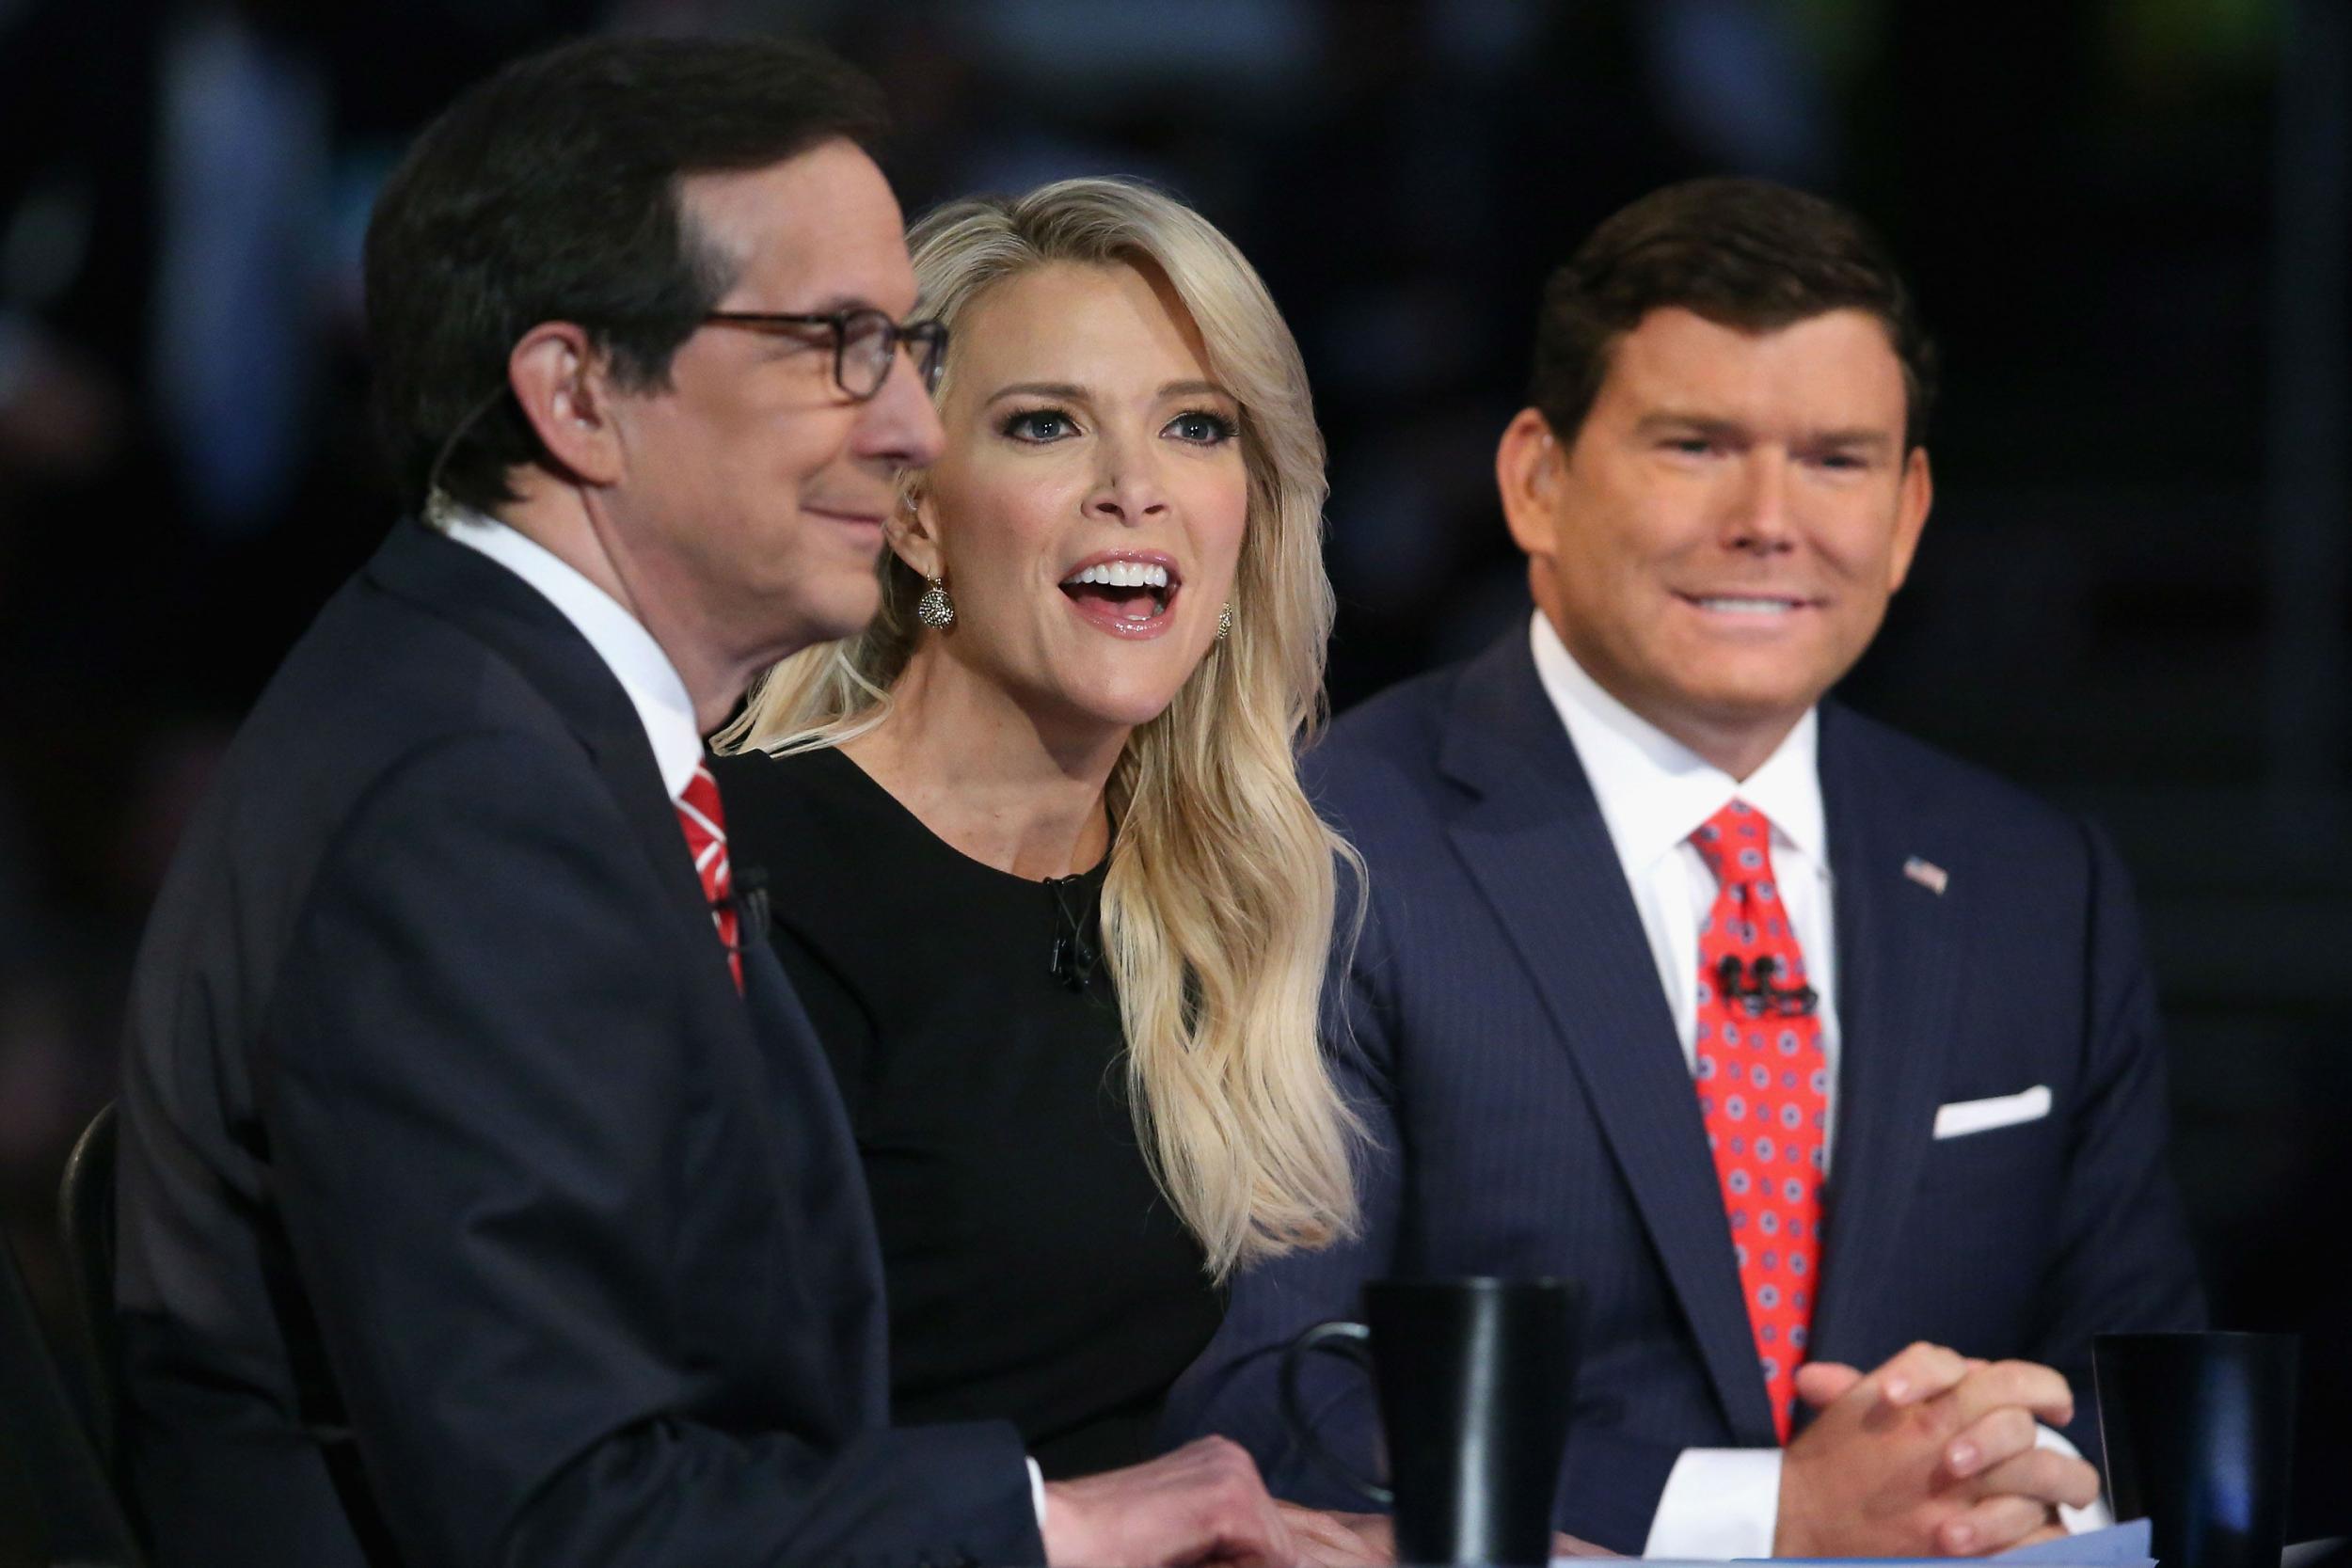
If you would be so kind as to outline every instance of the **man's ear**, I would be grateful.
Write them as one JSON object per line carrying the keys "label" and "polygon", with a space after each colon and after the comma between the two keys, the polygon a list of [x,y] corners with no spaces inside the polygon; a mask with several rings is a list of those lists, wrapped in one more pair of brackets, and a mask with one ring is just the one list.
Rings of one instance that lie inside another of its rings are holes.
{"label": "man's ear", "polygon": [[924,478],[918,475],[908,487],[911,503],[898,507],[885,527],[886,545],[896,556],[923,578],[944,578],[944,558],[938,543],[936,509]]}
{"label": "man's ear", "polygon": [[1555,550],[1555,512],[1566,454],[1539,410],[1528,406],[1514,417],[1501,438],[1496,456],[1496,476],[1502,506],[1514,542],[1531,557],[1549,558]]}
{"label": "man's ear", "polygon": [[1928,452],[1924,447],[1915,447],[1909,452],[1899,489],[1896,531],[1891,558],[1890,593],[1901,588],[1913,562],[1932,501],[1932,481]]}
{"label": "man's ear", "polygon": [[624,443],[613,419],[614,407],[606,357],[592,344],[584,328],[569,322],[546,322],[532,328],[516,342],[508,358],[508,385],[546,451],[569,475],[589,485],[604,486],[618,483],[626,469]]}

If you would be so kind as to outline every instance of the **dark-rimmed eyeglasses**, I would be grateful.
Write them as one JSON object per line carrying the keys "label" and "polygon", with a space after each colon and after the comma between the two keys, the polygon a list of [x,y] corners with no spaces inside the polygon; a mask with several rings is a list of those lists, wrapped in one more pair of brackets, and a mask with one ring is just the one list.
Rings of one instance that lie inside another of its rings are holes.
{"label": "dark-rimmed eyeglasses", "polygon": [[927,393],[937,389],[949,332],[942,322],[928,320],[899,324],[879,309],[859,308],[822,313],[711,311],[703,318],[704,323],[790,336],[822,328],[830,332],[834,355],[834,378],[839,389],[853,400],[866,401],[876,395],[887,378],[903,344],[912,356]]}

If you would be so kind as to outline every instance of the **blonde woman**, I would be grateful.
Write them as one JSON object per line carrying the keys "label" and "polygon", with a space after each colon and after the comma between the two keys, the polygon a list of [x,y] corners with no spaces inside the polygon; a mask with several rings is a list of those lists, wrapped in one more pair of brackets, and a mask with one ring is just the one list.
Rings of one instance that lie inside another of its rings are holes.
{"label": "blonde woman", "polygon": [[1317,712],[1332,600],[1321,562],[1322,449],[1297,350],[1258,277],[1227,239],[1184,205],[1131,182],[1084,179],[935,212],[910,235],[921,291],[951,335],[938,398],[948,447],[885,526],[883,611],[865,635],[788,659],[759,687],[719,767],[736,863],[763,869],[775,944],[834,1060],[863,1154],[884,1251],[897,1419],[1011,1418],[1051,1479],[1128,1465],[1149,1454],[1166,1390],[1219,1324],[1219,1284],[1239,1265],[1351,1230],[1350,1121],[1316,1043],[1316,1005],[1335,925],[1334,858],[1349,854],[1311,811],[1294,772],[1294,749]]}

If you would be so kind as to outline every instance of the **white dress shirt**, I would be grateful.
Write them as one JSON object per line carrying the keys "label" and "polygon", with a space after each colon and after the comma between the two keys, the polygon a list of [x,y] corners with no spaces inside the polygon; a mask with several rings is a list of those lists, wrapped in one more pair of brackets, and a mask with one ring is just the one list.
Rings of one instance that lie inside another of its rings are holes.
{"label": "white dress shirt", "polygon": [[434,524],[450,537],[504,565],[550,602],[584,638],[623,688],[640,718],[666,790],[674,800],[680,799],[704,755],[704,742],[695,721],[691,700],[674,664],[641,622],[595,582],[543,546],[501,520],[463,508],[437,507]]}
{"label": "white dress shirt", "polygon": [[1577,664],[1541,611],[1533,616],[1531,638],[1538,677],[1567,729],[1625,873],[1671,1010],[1686,1064],[1694,1073],[1700,926],[1710,913],[1718,894],[1718,882],[1691,838],[1713,815],[1736,798],[1763,813],[1771,824],[1771,854],[1775,882],[1804,956],[1806,978],[1819,994],[1818,1018],[1832,1086],[1829,1128],[1834,1136],[1836,1069],[1838,1061],[1833,908],[1824,814],[1817,765],[1818,715],[1809,710],[1772,755],[1744,781],[1734,779],[1642,719],[1604,689]]}
{"label": "white dress shirt", "polygon": [[[674,801],[680,800],[704,756],[704,741],[694,719],[691,700],[672,661],[647,630],[624,606],[560,557],[502,521],[458,506],[433,508],[433,524],[450,537],[504,565],[548,599],[578,630],[622,686],[640,718],[665,787]],[[1027,1461],[1032,1500],[1041,1531],[1044,1528],[1047,1503],[1041,1467],[1033,1458]]]}
{"label": "white dress shirt", "polygon": [[[1735,780],[1631,711],[1579,666],[1541,610],[1532,616],[1531,644],[1538,675],[1574,745],[1626,877],[1670,1007],[1687,1067],[1695,1073],[1699,927],[1712,910],[1718,883],[1689,837],[1724,804],[1737,798],[1764,814],[1771,824],[1771,854],[1777,886],[1804,956],[1806,978],[1819,994],[1818,1015],[1830,1082],[1824,1152],[1834,1149],[1839,1036],[1836,1008],[1834,893],[1818,764],[1818,712],[1809,710],[1768,759],[1744,780]],[[1770,1557],[1776,1528],[1782,1449],[1684,1449],[1660,1499],[1644,1555],[1687,1560]],[[2061,1512],[2069,1528],[2080,1529],[2109,1522],[2103,1509]],[[2076,1452],[2062,1435],[2044,1428],[2040,1444]]]}

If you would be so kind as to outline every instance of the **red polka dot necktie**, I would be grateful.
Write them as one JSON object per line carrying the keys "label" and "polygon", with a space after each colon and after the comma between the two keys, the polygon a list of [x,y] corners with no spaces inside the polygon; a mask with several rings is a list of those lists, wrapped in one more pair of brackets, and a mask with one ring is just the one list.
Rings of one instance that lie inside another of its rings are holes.
{"label": "red polka dot necktie", "polygon": [[1828,1076],[1813,991],[1806,984],[1802,950],[1774,884],[1767,816],[1736,800],[1716,813],[1691,838],[1718,880],[1717,897],[1700,932],[1695,1075],[1705,1129],[1719,1178],[1739,1274],[1778,1437],[1787,1443],[1793,1411],[1795,1369],[1804,1360],[1819,1272]]}
{"label": "red polka dot necktie", "polygon": [[732,899],[733,888],[722,803],[716,781],[706,764],[699,763],[677,802],[677,815],[720,939],[726,949],[729,968],[739,993],[744,987],[739,938],[739,915]]}

